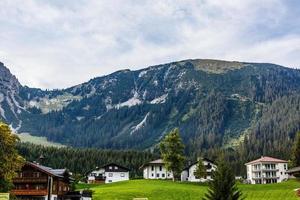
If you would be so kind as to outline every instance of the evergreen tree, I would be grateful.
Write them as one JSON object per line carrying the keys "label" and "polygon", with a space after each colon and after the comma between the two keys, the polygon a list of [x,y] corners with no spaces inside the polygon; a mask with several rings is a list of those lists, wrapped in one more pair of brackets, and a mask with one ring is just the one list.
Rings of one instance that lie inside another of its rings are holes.
{"label": "evergreen tree", "polygon": [[160,149],[162,157],[165,163],[166,169],[173,172],[173,181],[180,176],[181,171],[183,167],[185,159],[184,154],[184,146],[180,137],[179,130],[178,128],[177,128],[173,130],[168,134],[167,134],[160,144]]}
{"label": "evergreen tree", "polygon": [[199,178],[203,178],[207,175],[206,171],[206,168],[203,163],[203,159],[202,158],[198,160],[198,162],[196,170],[194,173],[195,177],[201,179]]}
{"label": "evergreen tree", "polygon": [[221,156],[218,161],[217,164],[217,169],[212,175],[213,180],[209,183],[209,188],[208,192],[203,199],[204,200],[236,200],[243,199],[241,191],[237,188],[234,174],[231,168],[225,160],[223,156]]}
{"label": "evergreen tree", "polygon": [[22,166],[24,161],[22,157],[20,156],[19,155],[16,149],[16,142],[18,141],[18,137],[15,135],[13,135],[8,125],[4,124],[5,123],[0,122],[0,192],[5,192],[9,191],[9,190],[12,185],[12,180],[15,175],[16,175],[16,171],[20,169]]}
{"label": "evergreen tree", "polygon": [[296,167],[300,166],[300,133],[299,131],[296,135],[294,144],[293,149],[293,166]]}

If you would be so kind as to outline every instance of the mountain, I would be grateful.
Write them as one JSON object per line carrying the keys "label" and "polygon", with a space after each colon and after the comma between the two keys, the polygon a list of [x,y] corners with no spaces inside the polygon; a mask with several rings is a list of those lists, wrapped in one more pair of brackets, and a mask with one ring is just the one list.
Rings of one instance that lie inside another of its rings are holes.
{"label": "mountain", "polygon": [[44,136],[52,141],[76,147],[94,147],[114,149],[146,149],[154,147],[166,133],[175,127],[179,127],[188,152],[197,152],[222,146],[227,147],[235,146],[246,138],[245,145],[253,147],[259,143],[258,148],[267,151],[266,146],[270,147],[281,139],[279,152],[288,152],[287,148],[291,143],[296,131],[300,130],[298,114],[299,109],[300,71],[273,64],[260,63],[233,62],[214,60],[199,59],[195,60],[187,60],[154,66],[135,71],[127,70],[121,70],[106,76],[95,78],[85,83],[66,89],[49,91],[23,86],[17,80],[1,62],[0,67],[0,112],[2,120],[10,124],[19,132],[28,132],[36,136]]}

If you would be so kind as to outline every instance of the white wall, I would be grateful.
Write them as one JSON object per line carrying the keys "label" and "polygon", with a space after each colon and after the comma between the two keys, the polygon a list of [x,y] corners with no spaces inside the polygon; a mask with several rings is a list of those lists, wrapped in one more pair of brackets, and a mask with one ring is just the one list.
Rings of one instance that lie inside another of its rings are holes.
{"label": "white wall", "polygon": [[[164,165],[150,165],[146,167],[144,167],[143,171],[143,175],[144,179],[171,179],[173,178],[173,174],[172,172],[168,172],[164,166]],[[152,166],[153,166],[153,170],[152,171]]]}
{"label": "white wall", "polygon": [[[196,178],[194,174],[196,170],[197,166],[197,164],[195,164],[191,166],[190,167],[187,172],[187,170],[182,171],[181,176],[181,181],[199,182],[205,182],[211,180],[213,180],[212,179],[211,175],[207,175],[206,178],[199,178],[201,179]],[[213,164],[206,161],[203,161],[203,165],[205,165],[205,166],[209,164],[212,166],[211,169],[207,169],[206,172],[212,173],[211,172],[216,170],[216,165]]]}
{"label": "white wall", "polygon": [[129,180],[129,172],[105,172],[105,174],[106,178],[105,183],[111,183],[116,182]]}
{"label": "white wall", "polygon": [[[279,183],[283,181],[288,179],[288,175],[287,173],[288,167],[287,163],[256,163],[254,164],[246,165],[247,173],[247,180],[252,184],[256,184],[255,179],[256,172],[257,174],[259,170],[254,170],[254,165],[258,165],[260,167],[261,179],[262,184],[266,184],[266,179],[262,179],[265,177],[266,177],[266,171],[263,171],[264,165],[267,164],[275,164],[276,174],[275,178],[276,176],[277,183]],[[278,180],[277,178],[278,176]]]}

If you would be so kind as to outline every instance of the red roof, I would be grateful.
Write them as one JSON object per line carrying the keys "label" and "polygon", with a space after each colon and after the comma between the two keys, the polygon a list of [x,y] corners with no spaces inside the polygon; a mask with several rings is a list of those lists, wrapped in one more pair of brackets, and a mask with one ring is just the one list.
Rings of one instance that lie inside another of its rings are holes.
{"label": "red roof", "polygon": [[246,165],[251,164],[263,162],[268,162],[283,163],[288,163],[288,161],[275,158],[266,156],[262,156],[261,158],[254,160],[250,162],[246,163]]}

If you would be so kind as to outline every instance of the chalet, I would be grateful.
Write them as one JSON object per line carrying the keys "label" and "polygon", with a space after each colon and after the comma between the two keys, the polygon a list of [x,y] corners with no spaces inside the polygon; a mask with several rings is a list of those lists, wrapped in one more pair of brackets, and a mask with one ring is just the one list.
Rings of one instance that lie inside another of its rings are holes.
{"label": "chalet", "polygon": [[173,178],[173,174],[171,171],[167,171],[166,167],[165,169],[165,164],[163,160],[161,159],[157,159],[141,166],[140,168],[143,169],[143,175],[144,179],[171,179]]}
{"label": "chalet", "polygon": [[35,199],[40,200],[58,200],[63,199],[64,195],[70,191],[70,181],[71,181],[69,172],[65,169],[54,169],[34,163],[30,162],[26,162],[22,169],[18,172],[16,177],[13,179],[14,189],[10,192],[18,198],[16,199],[29,200]]}
{"label": "chalet", "polygon": [[287,174],[288,166],[288,161],[270,157],[266,156],[262,156],[262,157],[253,161],[246,163],[247,175],[247,181],[252,184],[263,184],[278,183],[288,179],[288,172]]}
{"label": "chalet", "polygon": [[131,171],[127,168],[113,163],[102,166],[103,167],[97,168],[88,174],[87,178],[87,182],[90,183],[111,183],[116,182],[129,180],[129,171]]}
{"label": "chalet", "polygon": [[212,172],[216,170],[217,166],[210,160],[206,158],[202,158],[203,165],[205,166],[206,170],[206,176],[199,178],[195,176],[195,172],[198,164],[198,161],[191,164],[184,169],[181,174],[181,181],[199,182],[205,182],[211,180],[212,180]]}

